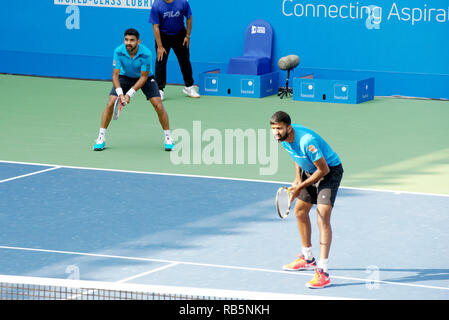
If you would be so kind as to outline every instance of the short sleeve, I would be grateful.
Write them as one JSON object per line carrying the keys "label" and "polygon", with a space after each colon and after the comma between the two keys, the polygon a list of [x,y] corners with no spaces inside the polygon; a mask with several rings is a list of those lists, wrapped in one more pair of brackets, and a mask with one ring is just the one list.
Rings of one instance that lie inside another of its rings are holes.
{"label": "short sleeve", "polygon": [[184,10],[184,16],[188,19],[190,18],[192,14],[190,5],[189,5],[188,1],[185,1]]}
{"label": "short sleeve", "polygon": [[121,63],[117,52],[117,48],[114,52],[113,59],[113,68],[116,69],[121,69]]}
{"label": "short sleeve", "polygon": [[159,11],[156,3],[154,4],[150,12],[149,23],[154,24],[160,24],[159,13]]}
{"label": "short sleeve", "polygon": [[147,56],[142,60],[141,71],[142,72],[148,72],[151,74],[153,74],[152,69],[152,56],[151,52],[149,52],[145,55]]}
{"label": "short sleeve", "polygon": [[315,139],[311,139],[305,146],[305,152],[307,156],[310,160],[312,162],[314,162],[318,160],[323,157],[323,155],[322,151],[321,151],[317,140]]}

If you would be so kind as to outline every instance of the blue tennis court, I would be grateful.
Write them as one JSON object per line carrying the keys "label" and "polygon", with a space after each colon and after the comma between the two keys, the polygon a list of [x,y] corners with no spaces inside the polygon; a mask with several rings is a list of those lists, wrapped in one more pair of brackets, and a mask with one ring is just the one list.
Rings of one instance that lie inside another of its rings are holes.
{"label": "blue tennis court", "polygon": [[[314,272],[285,272],[281,267],[295,258],[300,251],[300,241],[293,214],[282,221],[276,214],[274,200],[276,190],[282,183],[245,180],[121,171],[11,162],[0,162],[0,274],[65,279],[75,276],[85,280],[278,293],[323,297],[366,299],[449,299],[449,244],[448,225],[449,196],[341,188],[332,216],[333,240],[329,262],[332,286],[324,290],[312,290],[305,287]],[[316,216],[311,211],[314,254],[319,256],[319,243]]]}

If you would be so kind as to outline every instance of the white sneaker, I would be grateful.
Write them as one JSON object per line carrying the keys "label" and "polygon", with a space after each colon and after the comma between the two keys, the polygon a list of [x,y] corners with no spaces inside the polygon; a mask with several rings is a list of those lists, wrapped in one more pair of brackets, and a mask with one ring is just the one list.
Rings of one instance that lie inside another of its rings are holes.
{"label": "white sneaker", "polygon": [[193,98],[199,98],[200,96],[196,91],[194,86],[189,86],[191,87],[184,87],[183,89],[183,93],[184,93],[189,96]]}
{"label": "white sneaker", "polygon": [[159,91],[162,102],[164,99],[164,91],[160,90]]}

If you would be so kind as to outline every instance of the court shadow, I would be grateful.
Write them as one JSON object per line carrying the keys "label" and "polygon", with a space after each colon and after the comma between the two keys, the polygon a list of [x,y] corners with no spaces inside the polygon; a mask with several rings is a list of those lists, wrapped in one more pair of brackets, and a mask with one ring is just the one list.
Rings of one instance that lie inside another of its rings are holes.
{"label": "court shadow", "polygon": [[[399,269],[393,268],[379,268],[379,280],[386,282],[409,283],[423,282],[428,281],[440,281],[449,280],[449,269],[439,269],[441,268],[433,269],[403,268]],[[334,268],[330,271],[355,271],[362,272],[367,274],[367,281],[369,281],[368,273],[366,268]],[[399,275],[399,273],[408,273],[405,275]],[[350,285],[357,285],[355,284],[347,284]],[[363,282],[364,285],[367,282]]]}
{"label": "court shadow", "polygon": [[[366,282],[360,282],[342,283],[338,283],[332,282],[330,287],[336,288],[337,287],[342,287],[359,286],[366,286]],[[331,278],[332,280],[332,275]]]}
{"label": "court shadow", "polygon": [[428,281],[449,280],[449,269],[402,269],[398,270],[394,269],[380,269],[381,272],[393,272],[397,271],[404,272],[410,272],[415,274],[401,277],[393,277],[385,279],[383,281],[398,282],[413,282]]}

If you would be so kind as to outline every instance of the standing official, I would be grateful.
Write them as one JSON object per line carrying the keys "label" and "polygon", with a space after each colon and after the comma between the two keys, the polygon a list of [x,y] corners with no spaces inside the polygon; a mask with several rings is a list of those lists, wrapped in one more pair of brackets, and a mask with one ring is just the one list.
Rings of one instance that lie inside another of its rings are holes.
{"label": "standing official", "polygon": [[[166,85],[166,67],[169,53],[172,48],[177,57],[184,81],[185,86],[182,92],[193,98],[199,98],[200,96],[196,91],[193,85],[194,83],[191,66],[189,49],[192,25],[192,14],[190,6],[187,0],[155,0],[151,10],[149,22],[153,24],[153,29],[156,45],[157,57],[155,67],[155,76],[162,100],[164,99],[164,89]],[[186,27],[184,23],[184,16],[186,19]]]}

